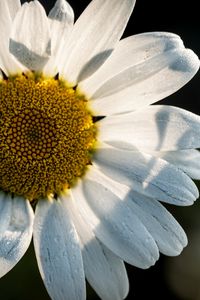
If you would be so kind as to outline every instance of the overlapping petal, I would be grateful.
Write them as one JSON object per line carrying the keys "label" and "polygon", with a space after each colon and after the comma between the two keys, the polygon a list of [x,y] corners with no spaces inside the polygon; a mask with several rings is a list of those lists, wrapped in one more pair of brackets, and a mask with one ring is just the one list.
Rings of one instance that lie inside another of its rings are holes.
{"label": "overlapping petal", "polygon": [[[131,57],[135,54],[133,53],[128,53],[126,60],[129,58],[129,66],[125,64],[125,68],[120,62],[114,62],[121,67],[121,71],[118,66],[111,77],[112,61],[112,55],[110,59],[111,66],[108,65],[108,77],[104,75],[107,72],[106,63],[105,64],[104,71],[99,71],[100,75],[96,79],[94,74],[94,80],[98,80],[102,84],[91,96],[91,105],[94,111],[95,111],[102,115],[109,115],[137,110],[143,107],[156,102],[170,95],[179,89],[184,85],[195,75],[199,68],[199,59],[191,50],[183,48],[183,46],[180,39],[173,37],[166,39],[161,36],[161,40],[152,52],[146,50],[146,57],[142,60],[140,56],[135,55],[137,62]],[[122,60],[123,55],[119,50],[118,59]],[[166,48],[164,49],[160,48],[165,42]],[[82,88],[84,91],[84,82]],[[90,88],[94,88],[92,84]],[[147,45],[144,46],[147,50]],[[85,89],[87,93],[87,87]]]}
{"label": "overlapping petal", "polygon": [[176,107],[161,105],[154,105],[128,114],[116,115],[107,117],[100,121],[100,126],[99,137],[102,141],[110,143],[115,142],[124,142],[133,146],[145,152],[154,151],[167,151],[191,149],[200,147],[200,117],[197,115],[183,109]]}
{"label": "overlapping petal", "polygon": [[49,294],[53,300],[65,300],[67,294],[67,298],[71,300],[82,300],[86,298],[85,285],[85,280],[81,252],[77,234],[73,224],[67,212],[59,201],[53,200],[50,202],[47,200],[41,200],[38,204],[36,209],[34,227],[34,245],[39,268],[43,280]]}
{"label": "overlapping petal", "polygon": [[151,198],[145,196],[134,191],[132,191],[126,199],[126,203],[131,209],[134,215],[137,215],[142,222],[155,240],[158,246],[160,252],[166,255],[173,256],[179,255],[187,244],[187,238],[185,233],[182,228],[179,224],[169,212],[157,201]]}
{"label": "overlapping petal", "polygon": [[11,32],[12,26],[12,18],[14,13],[15,15],[18,4],[17,6],[14,0],[12,5],[11,1],[2,0],[1,2],[0,0],[0,29],[1,27],[0,34],[0,67],[4,72],[7,75],[12,75],[24,70],[24,69],[10,53],[9,50],[9,37]]}
{"label": "overlapping petal", "polygon": [[188,149],[190,150],[170,151],[156,152],[152,152],[152,155],[155,156],[159,157],[167,161],[181,169],[186,173],[192,178],[198,180],[200,179],[200,153],[198,150],[192,149]]}
{"label": "overlapping petal", "polygon": [[173,49],[180,49],[184,48],[183,43],[179,36],[171,33],[163,32],[149,32],[135,35],[125,38],[119,41],[111,55],[107,60],[105,64],[96,72],[90,77],[80,83],[80,88],[86,91],[87,94],[92,98],[96,91],[100,89],[102,85],[106,83],[110,79],[125,70],[135,65],[143,63],[148,60],[161,54]]}
{"label": "overlapping petal", "polygon": [[156,158],[147,154],[111,148],[101,148],[95,155],[94,161],[105,174],[121,183],[123,183],[131,187],[132,189],[137,191],[152,198],[177,205],[191,205],[198,197],[198,190],[196,186],[190,178],[186,174],[176,167],[159,158]]}
{"label": "overlapping petal", "polygon": [[92,75],[105,61],[112,51],[115,45],[121,37],[131,14],[136,0],[103,0],[105,1],[97,0],[93,0],[79,18],[75,24],[67,49],[64,47],[62,53],[63,61],[61,61],[60,69],[60,73],[62,77],[66,78],[66,80],[75,85],[79,81]]}
{"label": "overlapping petal", "polygon": [[12,20],[15,18],[16,14],[21,7],[21,4],[20,0],[1,0],[3,3],[3,1],[7,3],[6,4],[9,10],[10,16]]}
{"label": "overlapping petal", "polygon": [[[146,228],[152,236],[156,242],[160,251],[161,252],[167,255],[178,255],[183,249],[187,244],[187,238],[185,233],[181,227],[178,223],[172,216],[157,200],[147,197],[147,196],[130,189],[122,183],[117,183],[111,178],[100,173],[95,170],[92,175],[94,176],[89,175],[89,178],[94,181],[101,182],[101,184],[105,189],[110,191],[118,197],[118,199],[122,201],[123,205],[129,207],[132,212],[132,219],[139,218],[142,223]],[[113,210],[113,214],[115,214],[115,210]]]}
{"label": "overlapping petal", "polygon": [[26,200],[20,197],[16,197],[13,199],[8,193],[8,195],[1,192],[0,195],[0,277],[4,276],[7,273],[16,265],[23,256],[28,248],[30,244],[32,236],[33,226],[33,221],[34,215],[30,203]]}
{"label": "overlapping petal", "polygon": [[[102,186],[107,190],[111,191],[122,201],[124,206],[126,206],[132,210],[132,219],[138,218],[142,223],[151,235],[156,242],[160,251],[161,252],[167,255],[178,255],[183,249],[187,244],[187,238],[185,233],[181,227],[178,223],[173,217],[158,201],[143,195],[133,190],[128,189],[128,187],[121,183],[117,183],[112,179],[96,171],[92,179],[101,182]],[[115,212],[113,210],[113,215]]]}
{"label": "overlapping petal", "polygon": [[10,37],[10,42],[9,49],[12,54],[25,66],[29,69],[35,71],[42,71],[43,67],[47,62],[51,54],[51,39],[49,27],[49,22],[45,11],[43,6],[36,0],[29,3],[25,3],[17,13],[17,14],[12,25],[12,29]]}
{"label": "overlapping petal", "polygon": [[70,34],[73,27],[74,21],[74,14],[73,10],[67,1],[63,0],[57,0],[54,6],[48,15],[49,21],[51,40],[51,56],[49,60],[45,66],[43,70],[44,73],[49,76],[54,76],[58,71],[58,65],[60,65],[60,59],[62,63],[61,53],[60,55],[59,51],[63,48],[61,47],[66,47],[68,40],[68,38]]}
{"label": "overlapping petal", "polygon": [[76,199],[79,211],[82,216],[90,225],[96,236],[113,252],[127,262],[141,268],[147,268],[155,263],[159,256],[158,249],[154,240],[145,227],[137,217],[133,218],[131,210],[120,201],[118,196],[104,186],[101,182],[101,176],[97,176],[93,169],[94,178],[92,175],[92,179],[85,179],[82,184],[80,183],[78,187],[73,190],[74,199]]}
{"label": "overlapping petal", "polygon": [[84,266],[85,274],[88,281],[100,297],[102,299],[107,300],[111,300],[115,299],[117,300],[124,299],[127,295],[129,287],[128,280],[125,267],[121,259],[117,257],[100,242],[96,237],[93,232],[91,228],[84,220],[78,212],[78,208],[76,204],[76,199],[71,199],[66,196],[63,199],[63,203],[67,208],[72,218],[77,231],[79,236],[82,249],[82,253]]}

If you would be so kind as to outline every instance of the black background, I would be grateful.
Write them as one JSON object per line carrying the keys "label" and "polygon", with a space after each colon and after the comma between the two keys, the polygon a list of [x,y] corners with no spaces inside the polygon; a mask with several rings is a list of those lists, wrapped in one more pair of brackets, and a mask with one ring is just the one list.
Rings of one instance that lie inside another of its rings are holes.
{"label": "black background", "polygon": [[[173,32],[181,36],[186,47],[191,48],[200,57],[200,21],[198,4],[197,0],[184,1],[174,0],[163,1],[149,0],[137,0],[136,6],[123,36],[128,36],[133,34],[151,31],[164,31]],[[162,299],[165,297],[171,300],[196,300],[200,299],[200,295],[198,289],[198,281],[200,285],[200,276],[194,279],[196,283],[193,288],[194,289],[189,296],[185,294],[180,294],[170,281],[170,272],[174,272],[177,262],[183,257],[186,250],[184,250],[182,256],[175,258],[167,258],[162,256],[155,266],[147,270],[140,270],[131,266],[127,266],[130,282],[130,292],[127,299]],[[32,300],[48,300],[49,298],[44,288],[39,274],[34,256],[32,246],[19,264],[8,274],[0,281],[0,299],[11,300]],[[178,106],[200,114],[200,75],[197,75],[184,87],[179,91],[160,102],[163,104],[168,104]],[[200,226],[199,215],[200,217],[200,206],[197,202],[194,206],[186,208],[176,208],[168,207],[178,220],[187,232],[189,240],[189,247],[191,247],[193,230],[197,230]],[[74,9],[76,18],[78,17],[90,1],[86,0],[73,0],[69,1]],[[48,12],[53,5],[54,0],[41,0],[41,2]],[[196,262],[199,258],[197,258],[195,253],[189,257],[187,262],[183,260],[182,265]],[[88,299],[99,299],[92,290],[88,286]],[[188,283],[184,281],[179,281],[179,276],[181,274],[177,272],[177,281],[180,286]]]}

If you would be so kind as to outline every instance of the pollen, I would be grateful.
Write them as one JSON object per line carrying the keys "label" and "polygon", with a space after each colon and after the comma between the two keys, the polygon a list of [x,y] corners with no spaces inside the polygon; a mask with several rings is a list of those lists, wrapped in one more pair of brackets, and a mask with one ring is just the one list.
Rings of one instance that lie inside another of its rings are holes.
{"label": "pollen", "polygon": [[93,120],[92,115],[88,107],[88,101],[84,96],[77,93],[73,88],[69,88],[65,82],[57,79],[48,79],[40,75],[35,75],[31,73],[10,78],[0,81],[0,190],[22,196],[30,201],[42,198],[47,198],[51,195],[58,195],[75,184],[77,179],[84,175],[88,166],[91,162],[91,157],[94,151],[97,133],[97,129]]}

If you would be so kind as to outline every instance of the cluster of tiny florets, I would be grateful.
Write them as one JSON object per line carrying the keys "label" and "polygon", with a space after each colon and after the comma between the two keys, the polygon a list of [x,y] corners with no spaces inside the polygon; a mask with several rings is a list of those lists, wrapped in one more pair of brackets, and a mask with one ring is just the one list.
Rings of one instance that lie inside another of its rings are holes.
{"label": "cluster of tiny florets", "polygon": [[30,75],[22,75],[4,80],[0,83],[0,189],[22,196],[31,200],[46,197],[51,194],[58,194],[64,189],[71,187],[79,176],[83,175],[90,161],[96,137],[96,128],[92,120],[92,116],[87,107],[87,101],[83,96],[79,96],[72,88],[68,88],[64,82],[54,79],[46,79],[41,76]]}

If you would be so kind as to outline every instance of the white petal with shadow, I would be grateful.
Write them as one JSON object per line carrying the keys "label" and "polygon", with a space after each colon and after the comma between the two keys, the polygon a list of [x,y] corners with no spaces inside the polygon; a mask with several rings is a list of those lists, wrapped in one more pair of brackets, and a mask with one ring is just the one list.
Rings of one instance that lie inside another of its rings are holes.
{"label": "white petal with shadow", "polygon": [[108,176],[121,183],[128,185],[134,190],[145,195],[158,200],[169,203],[183,206],[192,204],[199,197],[198,189],[192,180],[182,171],[173,165],[161,159],[143,153],[116,149],[112,148],[101,148],[95,154],[93,164],[96,164],[100,169],[104,173]]}
{"label": "white petal with shadow", "polygon": [[0,192],[0,197],[0,277],[1,277],[8,273],[19,261],[22,258],[29,246],[31,241],[33,228],[33,220],[34,216],[33,211],[29,202],[24,199],[19,197],[11,198],[11,195]]}
{"label": "white petal with shadow", "polygon": [[166,151],[190,149],[200,147],[200,116],[197,115],[183,109],[176,107],[164,105],[153,105],[138,111],[127,114],[118,115],[106,117],[99,122],[99,139],[110,144],[113,142],[122,142],[133,145],[134,147],[145,152],[154,151]]}
{"label": "white petal with shadow", "polygon": [[70,83],[75,84],[93,74],[105,61],[112,51],[115,45],[121,37],[125,28],[134,6],[136,0],[103,0],[105,1],[97,0],[93,0],[79,18],[75,24],[67,49],[64,48],[62,56],[63,58],[63,68],[60,70],[61,76],[66,78]]}
{"label": "white petal with shadow", "polygon": [[126,186],[122,184],[117,183],[110,178],[106,176],[101,176],[101,181],[105,188],[112,190],[112,192],[118,196],[120,200],[122,200],[124,205],[129,207],[131,210],[134,218],[139,218],[140,220],[147,229],[152,236],[156,242],[160,251],[164,254],[174,256],[179,254],[187,244],[187,238],[182,228],[168,211],[158,201],[143,195],[132,190],[128,190]]}
{"label": "white petal with shadow", "polygon": [[102,115],[107,115],[137,110],[143,107],[156,102],[170,95],[175,92],[187,83],[195,75],[199,68],[199,59],[191,50],[182,48],[174,48],[157,55],[156,55],[134,65],[134,59],[131,65],[131,57],[129,66],[123,69],[119,73],[115,74],[106,81],[103,79],[99,82],[103,82],[102,86],[90,97],[94,99],[91,103],[93,110]]}
{"label": "white petal with shadow", "polygon": [[21,66],[9,52],[9,38],[12,26],[11,7],[11,3],[4,0],[0,0],[0,29],[1,27],[0,34],[0,42],[1,40],[0,47],[0,67],[4,72],[7,76],[16,74],[17,73],[24,70],[25,68]]}
{"label": "white petal with shadow", "polygon": [[155,240],[159,248],[160,252],[166,255],[173,256],[179,255],[183,249],[187,244],[187,238],[185,233],[182,228],[170,213],[165,209],[163,205],[156,200],[147,197],[132,190],[125,202],[132,209],[133,213],[137,215],[142,222]]}
{"label": "white petal with shadow", "polygon": [[[140,220],[147,229],[152,236],[156,242],[160,251],[165,254],[172,256],[179,255],[180,253],[187,244],[187,238],[185,233],[181,227],[178,223],[168,211],[158,201],[143,195],[139,193],[134,190],[130,190],[127,186],[117,183],[112,179],[104,175],[99,176],[99,173],[95,172],[95,177],[104,187],[119,197],[119,198],[123,203],[123,205],[129,207],[132,212],[132,219],[139,218]],[[92,178],[91,174],[89,177]]]}
{"label": "white petal with shadow", "polygon": [[154,156],[159,157],[165,160],[181,169],[192,178],[198,180],[200,179],[200,153],[198,150],[192,149],[188,149],[190,150],[169,151],[152,152],[151,154]]}
{"label": "white petal with shadow", "polygon": [[15,19],[14,18],[16,15],[17,11],[21,8],[21,4],[20,0],[1,0],[3,3],[3,1],[6,2],[7,5],[9,10],[11,19]]}
{"label": "white petal with shadow", "polygon": [[111,300],[115,299],[117,300],[124,299],[127,295],[129,288],[128,279],[125,267],[123,263],[120,258],[118,258],[101,243],[96,237],[93,232],[91,228],[83,219],[78,211],[78,208],[76,204],[76,199],[71,199],[67,196],[63,198],[63,203],[67,208],[72,218],[80,239],[85,273],[87,280],[97,293],[101,299],[107,300]]}
{"label": "white petal with shadow", "polygon": [[51,54],[51,40],[49,26],[49,22],[44,9],[41,4],[37,1],[31,1],[33,2],[23,4],[21,8],[18,12],[14,20],[11,33],[9,49],[12,54],[26,67],[31,70],[38,71],[42,71],[43,67],[47,62]]}
{"label": "white petal with shadow", "polygon": [[50,12],[48,16],[51,36],[51,56],[49,60],[45,66],[43,71],[46,75],[50,76],[54,76],[58,71],[58,66],[62,60],[61,56],[59,52],[60,51],[62,47],[66,47],[67,41],[73,27],[74,21],[74,14],[73,10],[67,1],[63,0],[57,0],[54,6]]}
{"label": "white petal with shadow", "polygon": [[50,201],[46,200],[40,200],[36,208],[34,227],[34,244],[39,270],[47,290],[51,298],[55,300],[66,300],[66,295],[68,300],[82,300],[86,299],[85,283],[85,279],[82,260],[81,252],[79,244],[78,237],[71,219],[66,210],[60,202],[55,200]]}
{"label": "white petal with shadow", "polygon": [[183,43],[179,36],[170,33],[164,32],[149,32],[130,36],[119,41],[111,55],[107,60],[105,64],[96,72],[90,77],[80,83],[80,88],[86,91],[87,95],[91,97],[95,94],[96,91],[110,79],[125,70],[131,67],[145,62],[170,50],[178,48],[184,48]]}
{"label": "white petal with shadow", "polygon": [[152,237],[141,222],[137,217],[133,219],[132,211],[126,206],[120,200],[112,191],[105,188],[101,183],[96,181],[97,180],[101,181],[102,174],[99,178],[93,168],[93,177],[95,181],[85,178],[83,182],[78,185],[78,187],[73,190],[73,194],[82,217],[89,223],[98,239],[103,243],[113,252],[127,262],[131,264],[144,269],[154,265],[159,256],[158,249],[155,242]]}

